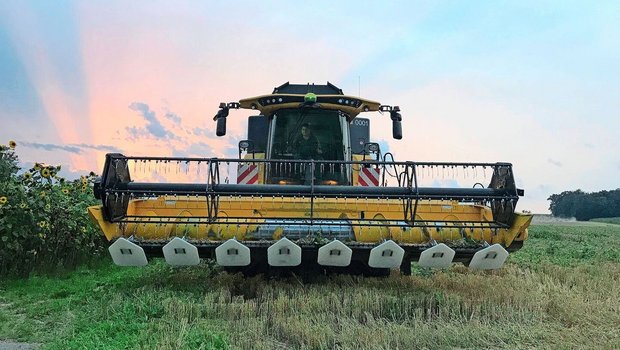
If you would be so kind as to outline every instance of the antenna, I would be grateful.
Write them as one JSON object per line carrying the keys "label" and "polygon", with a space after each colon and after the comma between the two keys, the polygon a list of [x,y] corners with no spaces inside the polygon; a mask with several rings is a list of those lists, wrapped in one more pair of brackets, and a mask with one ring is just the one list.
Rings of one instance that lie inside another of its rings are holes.
{"label": "antenna", "polygon": [[358,74],[358,97],[361,97],[361,78]]}

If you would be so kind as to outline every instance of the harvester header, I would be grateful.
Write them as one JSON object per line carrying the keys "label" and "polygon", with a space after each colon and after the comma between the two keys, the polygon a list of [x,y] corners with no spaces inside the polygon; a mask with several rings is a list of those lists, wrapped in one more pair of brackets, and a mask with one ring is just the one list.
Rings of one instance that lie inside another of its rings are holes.
{"label": "harvester header", "polygon": [[250,109],[260,114],[248,117],[248,138],[239,142],[239,158],[130,157],[119,154],[107,154],[102,178],[96,183],[95,194],[103,203],[88,210],[112,244],[109,251],[118,265],[144,265],[152,257],[162,256],[172,265],[195,265],[203,258],[213,258],[227,269],[250,273],[285,270],[385,274],[393,267],[409,274],[412,260],[425,267],[446,267],[455,262],[463,262],[476,269],[499,269],[510,252],[519,249],[526,238],[531,216],[514,212],[522,190],[516,188],[512,165],[508,163],[472,163],[395,161],[391,153],[382,154],[379,144],[370,140],[370,119],[359,117],[362,112],[389,112],[395,139],[402,137],[400,108],[346,95],[334,85],[295,85],[287,83],[278,87],[270,94],[221,104],[215,119],[217,136],[226,135],[226,121],[231,109]]}

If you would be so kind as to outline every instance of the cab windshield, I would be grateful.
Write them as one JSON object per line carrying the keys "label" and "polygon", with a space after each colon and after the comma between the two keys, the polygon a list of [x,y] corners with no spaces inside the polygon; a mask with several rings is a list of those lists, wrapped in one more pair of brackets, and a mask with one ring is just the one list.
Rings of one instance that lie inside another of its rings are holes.
{"label": "cab windshield", "polygon": [[[271,138],[269,155],[271,160],[283,160],[283,162],[272,163],[268,171],[267,182],[281,184],[310,184],[313,179],[308,167],[299,163],[287,164],[285,160],[341,161],[346,159],[349,145],[348,124],[346,117],[338,111],[304,108],[277,111],[272,121]],[[348,168],[342,164],[324,163],[316,165],[313,174],[315,184],[328,184],[332,185],[349,183]]]}
{"label": "cab windshield", "polygon": [[345,143],[343,141],[342,121],[344,117],[337,111],[333,111],[313,109],[280,110],[274,117],[273,131],[272,135],[273,139],[271,153],[271,159],[303,159],[326,160],[344,160]]}

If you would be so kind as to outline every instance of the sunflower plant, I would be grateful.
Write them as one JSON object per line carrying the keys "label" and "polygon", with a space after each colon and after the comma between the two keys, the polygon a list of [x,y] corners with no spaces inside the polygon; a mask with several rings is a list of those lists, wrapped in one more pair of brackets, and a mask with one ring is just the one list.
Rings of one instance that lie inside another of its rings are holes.
{"label": "sunflower plant", "polygon": [[90,190],[96,176],[93,172],[75,180],[67,180],[59,176],[60,166],[54,166],[43,163],[36,163],[31,169],[20,169],[18,158],[15,152],[16,144],[11,141],[8,146],[0,144],[0,274],[27,274],[31,272],[60,268],[69,268],[98,256],[105,248],[105,243],[94,226],[88,219],[86,208],[97,203]]}

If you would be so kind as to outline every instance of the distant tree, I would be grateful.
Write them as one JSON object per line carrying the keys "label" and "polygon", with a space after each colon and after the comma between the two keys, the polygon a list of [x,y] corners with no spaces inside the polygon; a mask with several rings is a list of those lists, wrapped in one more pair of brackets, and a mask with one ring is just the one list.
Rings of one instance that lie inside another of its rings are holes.
{"label": "distant tree", "polygon": [[578,220],[582,221],[589,220],[593,218],[620,217],[620,189],[609,191],[602,191],[590,193],[583,192],[579,189],[575,191],[565,191],[559,194],[553,194],[547,199],[551,202],[549,209],[553,216],[562,217],[574,217]]}
{"label": "distant tree", "polygon": [[580,199],[584,194],[580,189],[575,191],[565,191],[559,194],[553,194],[547,199],[551,201],[549,208],[553,216],[562,217],[575,217],[576,210],[576,206]]}

